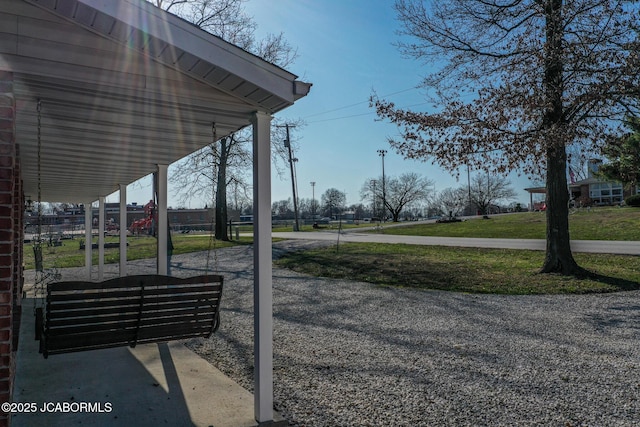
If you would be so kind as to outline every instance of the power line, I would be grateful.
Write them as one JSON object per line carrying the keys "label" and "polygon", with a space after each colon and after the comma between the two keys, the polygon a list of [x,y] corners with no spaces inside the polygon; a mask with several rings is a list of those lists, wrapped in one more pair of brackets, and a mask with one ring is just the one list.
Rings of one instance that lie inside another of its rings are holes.
{"label": "power line", "polygon": [[[303,117],[304,120],[308,118],[326,114],[357,106],[362,104],[369,103],[369,98],[367,100],[351,104],[317,113],[316,113]],[[381,96],[384,98],[398,94],[406,92],[417,89],[417,85],[409,88]]]}
{"label": "power line", "polygon": [[356,114],[347,116],[343,116],[334,118],[324,119],[308,122],[309,124],[325,122],[330,121],[338,120],[355,117],[363,116],[368,115],[375,114],[375,111],[369,111],[371,112]]}
{"label": "power line", "polygon": [[[350,118],[368,115],[375,114],[375,111],[370,111],[366,113],[364,113],[356,114],[325,119],[315,120],[316,121],[306,122],[309,124],[325,122]],[[418,106],[430,103],[428,102],[424,102],[420,103],[414,104],[408,106],[402,107],[400,108],[402,109],[406,109],[417,106]],[[390,95],[385,95],[388,96]],[[353,104],[356,105],[358,104]]]}

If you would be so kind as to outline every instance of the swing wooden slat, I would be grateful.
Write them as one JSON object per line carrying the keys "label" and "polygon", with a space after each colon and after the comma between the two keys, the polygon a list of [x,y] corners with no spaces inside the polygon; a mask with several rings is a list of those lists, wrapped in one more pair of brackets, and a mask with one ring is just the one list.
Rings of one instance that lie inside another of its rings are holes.
{"label": "swing wooden slat", "polygon": [[188,278],[179,278],[157,275],[139,275],[122,277],[100,282],[55,282],[47,284],[47,298],[46,311],[39,316],[40,351],[45,358],[52,354],[56,354],[122,346],[134,346],[139,343],[161,342],[194,337],[208,337],[219,328],[219,312],[223,282],[223,277],[218,275],[205,275]]}
{"label": "swing wooden slat", "polygon": [[[192,299],[193,296],[213,290],[216,286],[208,286],[192,287],[184,290],[188,292],[180,295],[176,295],[175,288],[157,289],[150,290],[146,288],[141,293],[146,297],[157,297],[159,301],[164,295],[166,299],[174,301],[178,299],[187,300]],[[105,290],[89,290],[83,293],[61,292],[56,289],[56,293],[51,294],[48,300],[52,302],[91,301],[99,302],[104,300]],[[136,288],[130,288],[126,289],[120,288],[109,291],[109,297],[112,298],[125,301],[136,300],[140,297],[141,291]],[[112,304],[108,300],[106,304]]]}
{"label": "swing wooden slat", "polygon": [[[63,319],[67,317],[74,317],[99,316],[122,313],[123,307],[132,306],[139,307],[139,301],[130,301],[126,303],[121,301],[118,306],[97,307],[93,301],[92,302],[82,303],[75,302],[71,304],[58,304],[57,308],[58,312],[56,316],[57,319]],[[193,307],[192,301],[188,301],[186,302],[176,302],[173,306],[174,309],[189,308]]]}
{"label": "swing wooden slat", "polygon": [[[139,313],[133,311],[123,314],[118,314],[106,316],[96,316],[92,318],[84,318],[82,325],[78,327],[78,318],[49,319],[49,325],[52,330],[52,334],[68,333],[61,328],[68,328],[93,327],[93,325],[103,325],[108,326],[111,324],[121,325],[130,322],[135,326],[138,322],[139,318]],[[147,321],[156,321],[177,322],[182,321],[180,316],[197,316],[199,321],[203,315],[212,320],[212,314],[204,313],[197,309],[186,309],[182,310],[173,310],[169,312],[162,313],[148,312],[144,319]],[[206,321],[207,319],[201,319]]]}

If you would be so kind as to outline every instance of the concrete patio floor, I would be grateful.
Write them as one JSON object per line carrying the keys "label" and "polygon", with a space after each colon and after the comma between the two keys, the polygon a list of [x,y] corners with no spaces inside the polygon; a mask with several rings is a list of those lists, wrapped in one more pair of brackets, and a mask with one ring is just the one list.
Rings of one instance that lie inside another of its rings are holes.
{"label": "concrete patio floor", "polygon": [[[255,426],[253,395],[225,376],[215,368],[179,342],[141,345],[133,349],[127,347],[50,356],[47,360],[38,351],[38,343],[34,338],[33,299],[27,299],[23,308],[13,403],[35,403],[38,408],[35,413],[13,413],[12,427],[61,426],[79,425],[88,426],[195,426],[234,427]],[[92,412],[42,412],[43,405],[55,409],[49,402],[60,403],[63,410],[66,401],[69,409],[77,411],[82,401],[93,405]],[[277,424],[286,425],[280,417]]]}

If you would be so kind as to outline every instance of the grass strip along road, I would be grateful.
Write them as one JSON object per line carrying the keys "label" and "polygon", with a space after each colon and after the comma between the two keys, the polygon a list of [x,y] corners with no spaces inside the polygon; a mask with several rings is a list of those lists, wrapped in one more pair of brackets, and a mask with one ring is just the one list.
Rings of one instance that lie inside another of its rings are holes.
{"label": "grass strip along road", "polygon": [[[640,256],[575,253],[578,263],[595,274],[591,278],[580,279],[536,273],[542,264],[544,252],[524,250],[488,249],[372,243],[341,243],[337,251],[335,246],[286,254],[276,262],[279,266],[318,276],[345,278],[382,285],[467,292],[515,294],[583,293],[606,292],[640,289]],[[518,214],[494,216],[487,220],[480,219],[448,224],[413,224],[403,227],[391,227],[374,231],[378,233],[432,236],[485,237],[513,239],[544,239],[544,213],[524,213]],[[572,239],[640,241],[640,210],[628,208],[601,208],[588,211],[584,209],[569,216]],[[79,250],[79,240],[64,240],[62,247],[44,248],[45,267],[77,267],[84,265],[84,251]],[[212,242],[209,236],[173,235],[174,254],[219,249],[236,243],[251,244],[251,237],[241,237],[240,242]],[[156,257],[156,240],[151,237],[128,238],[129,245],[128,260]],[[25,268],[34,269],[33,254],[30,244],[25,244]],[[116,249],[105,249],[105,263],[118,262],[120,252]],[[109,237],[106,242],[118,242],[118,237]],[[97,264],[97,251],[94,251],[94,264]]]}
{"label": "grass strip along road", "polygon": [[[540,251],[369,243],[342,243],[326,248],[287,254],[276,262],[279,266],[318,276],[349,279],[368,282],[379,285],[480,293],[522,294],[592,293],[640,289],[640,257],[632,255],[621,255],[578,253],[574,255],[578,263],[594,274],[590,278],[580,279],[550,274],[537,274],[543,262],[544,252]],[[487,220],[477,219],[453,223],[422,223],[386,227],[370,232],[388,235],[517,239],[545,239],[545,213],[533,212],[494,216]],[[632,246],[640,239],[640,208],[608,208],[580,209],[570,215],[571,238],[577,240],[596,240],[623,241]]]}

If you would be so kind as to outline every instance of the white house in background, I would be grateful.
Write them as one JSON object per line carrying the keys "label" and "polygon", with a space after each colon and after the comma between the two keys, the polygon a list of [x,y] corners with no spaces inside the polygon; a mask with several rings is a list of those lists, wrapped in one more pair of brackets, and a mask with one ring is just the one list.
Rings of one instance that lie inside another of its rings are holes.
{"label": "white house in background", "polygon": [[[573,183],[569,184],[571,199],[575,201],[576,205],[593,205],[597,206],[616,205],[622,203],[625,198],[633,194],[640,194],[640,186],[625,190],[624,186],[621,182],[607,180],[597,177],[597,171],[602,161],[598,159],[590,159],[587,165],[587,178]],[[530,194],[530,210],[543,210],[546,205],[544,201],[533,202],[533,194],[546,194],[546,187],[533,187],[524,189]]]}
{"label": "white house in background", "polygon": [[579,203],[594,205],[616,205],[622,203],[625,198],[632,194],[638,193],[639,188],[633,188],[625,191],[624,186],[621,182],[605,180],[597,176],[597,173],[602,161],[598,159],[590,159],[587,165],[587,178],[583,180],[570,184],[571,198]]}

